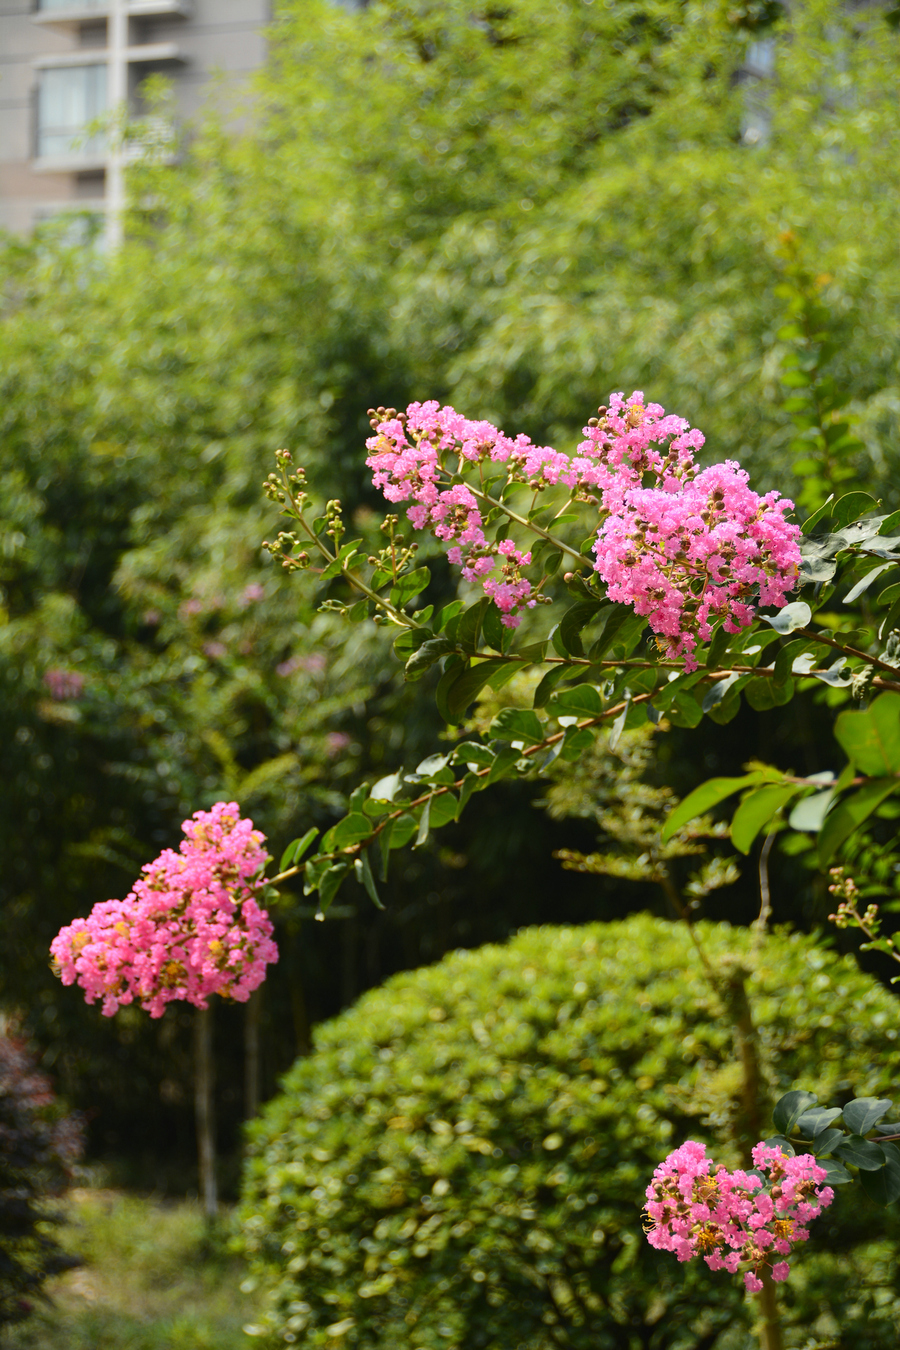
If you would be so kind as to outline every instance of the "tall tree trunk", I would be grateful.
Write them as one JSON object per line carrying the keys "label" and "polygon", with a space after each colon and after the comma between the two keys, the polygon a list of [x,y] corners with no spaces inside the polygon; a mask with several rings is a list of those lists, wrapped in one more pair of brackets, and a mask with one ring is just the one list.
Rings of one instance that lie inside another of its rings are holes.
{"label": "tall tree trunk", "polygon": [[216,1164],[214,1101],[213,1095],[215,1076],[213,1052],[213,1013],[211,1005],[208,1009],[197,1009],[195,1021],[195,1106],[201,1203],[208,1223],[212,1224],[217,1218],[218,1206]]}
{"label": "tall tree trunk", "polygon": [[257,1115],[260,1103],[260,1027],[262,996],[262,985],[251,994],[245,1006],[244,1034],[245,1038],[245,1065],[244,1100],[245,1118],[250,1121]]}

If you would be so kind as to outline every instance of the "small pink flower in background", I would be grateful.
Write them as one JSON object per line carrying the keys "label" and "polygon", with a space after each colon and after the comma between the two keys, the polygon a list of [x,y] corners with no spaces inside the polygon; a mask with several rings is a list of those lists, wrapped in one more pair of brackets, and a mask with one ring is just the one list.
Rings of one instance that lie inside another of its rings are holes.
{"label": "small pink flower in background", "polygon": [[295,655],[276,666],[276,673],[282,677],[286,677],[299,671],[312,675],[320,675],[324,673],[327,667],[327,659],[323,654],[315,652],[305,655]]}
{"label": "small pink flower in background", "polygon": [[182,603],[178,611],[179,617],[183,620],[201,614],[204,610],[204,604],[199,598],[190,598]]}
{"label": "small pink flower in background", "polygon": [[210,812],[199,811],[182,825],[185,836],[177,853],[169,848],[142,869],[142,874],[125,900],[98,902],[86,919],[76,919],[59,932],[50,949],[63,984],[83,987],[88,1004],[102,998],[102,1013],[111,1017],[119,1007],[137,1001],[155,1017],[161,1016],[167,1003],[180,998],[204,1009],[213,993],[243,1002],[264,979],[266,966],[278,959],[271,921],[256,899],[266,861],[265,838],[233,803],[217,803]]}
{"label": "small pink flower in background", "polygon": [[331,732],[326,735],[325,740],[326,753],[332,758],[338,755],[349,746],[351,742],[351,738],[348,734],[341,732]]}
{"label": "small pink flower in background", "polygon": [[155,609],[148,609],[141,615],[141,621],[145,626],[154,627],[160,623],[161,619],[161,615],[159,611]]}
{"label": "small pink flower in background", "polygon": [[262,600],[265,594],[264,587],[258,583],[251,583],[245,587],[241,595],[240,604],[241,608],[245,608],[255,602]]}
{"label": "small pink flower in background", "polygon": [[50,668],[43,674],[43,683],[54,701],[74,701],[80,698],[85,688],[85,679],[80,673],[62,668]]}
{"label": "small pink flower in background", "polygon": [[656,1249],[672,1251],[681,1263],[700,1255],[711,1269],[736,1273],[743,1265],[745,1288],[754,1293],[763,1287],[760,1275],[767,1266],[775,1281],[787,1280],[791,1268],[786,1260],[771,1262],[772,1255],[787,1256],[794,1244],[809,1239],[808,1223],[833,1201],[833,1189],[819,1185],[828,1175],[810,1154],[789,1158],[778,1149],[759,1142],[752,1151],[754,1165],[766,1178],[740,1170],[731,1172],[707,1158],[705,1146],[689,1140],[657,1166],[646,1192],[647,1238]]}
{"label": "small pink flower in background", "polygon": [[227,647],[221,641],[211,641],[204,644],[203,649],[205,655],[211,659],[219,659],[225,656],[227,652]]}

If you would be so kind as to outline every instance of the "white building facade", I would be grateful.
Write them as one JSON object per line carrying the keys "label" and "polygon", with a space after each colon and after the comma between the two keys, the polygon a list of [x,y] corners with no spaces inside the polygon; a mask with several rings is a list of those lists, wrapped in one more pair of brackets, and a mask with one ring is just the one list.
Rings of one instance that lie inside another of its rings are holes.
{"label": "white building facade", "polygon": [[[269,0],[0,0],[0,228],[25,234],[42,221],[66,211],[87,211],[104,218],[107,239],[114,245],[120,232],[124,162],[133,149],[102,125],[107,114],[126,110],[130,119],[145,114],[140,92],[144,79],[157,72],[171,81],[175,115],[180,121],[195,115],[211,94],[220,105],[238,97],[240,86],[265,57],[265,29],[271,17]],[[147,120],[147,137],[157,144],[169,131]]]}

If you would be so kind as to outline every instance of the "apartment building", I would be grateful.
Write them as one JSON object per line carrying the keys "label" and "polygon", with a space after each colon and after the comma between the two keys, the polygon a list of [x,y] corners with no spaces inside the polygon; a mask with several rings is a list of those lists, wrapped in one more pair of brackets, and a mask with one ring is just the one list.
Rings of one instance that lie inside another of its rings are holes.
{"label": "apartment building", "polygon": [[[124,166],[141,142],[122,145],[121,138],[100,129],[105,112],[125,107],[132,119],[147,114],[141,100],[141,85],[153,72],[162,74],[172,83],[175,114],[180,120],[193,116],[211,95],[227,101],[265,56],[264,29],[270,18],[270,0],[0,0],[0,228],[25,234],[43,220],[66,211],[86,211],[104,217],[107,237],[114,245],[121,223]],[[170,130],[149,118],[145,122],[147,140],[162,146]]]}

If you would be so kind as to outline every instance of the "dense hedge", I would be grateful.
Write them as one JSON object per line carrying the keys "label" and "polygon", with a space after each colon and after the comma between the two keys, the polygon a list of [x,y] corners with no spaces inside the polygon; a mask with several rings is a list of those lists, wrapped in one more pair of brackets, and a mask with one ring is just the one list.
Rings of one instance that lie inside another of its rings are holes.
{"label": "dense hedge", "polygon": [[[722,1160],[734,1164],[742,1075],[735,1057],[732,1027],[706,981],[684,928],[642,915],[617,924],[524,930],[510,944],[454,954],[435,966],[396,977],[318,1032],[315,1054],[297,1063],[253,1132],[241,1217],[243,1240],[268,1303],[254,1331],[276,1343],[406,1350],[611,1350],[744,1345],[750,1314],[734,1278],[684,1266],[650,1248],[640,1233],[641,1194],[655,1163],[686,1136],[713,1141]],[[736,952],[755,971],[748,984],[773,1096],[799,1081],[827,1100],[895,1089],[900,1065],[896,1001],[854,964],[797,935],[774,934],[755,957],[749,932],[705,923],[698,928],[716,961]],[[900,1314],[892,1241],[900,1229],[854,1191],[840,1194],[787,1286],[788,1317],[801,1341],[840,1333],[842,1347],[896,1346]]]}
{"label": "dense hedge", "polygon": [[0,1326],[22,1320],[32,1310],[34,1297],[41,1292],[45,1279],[75,1264],[46,1231],[53,1216],[46,1209],[47,1196],[58,1193],[80,1151],[81,1137],[78,1121],[63,1114],[53,1096],[48,1079],[38,1071],[23,1042],[0,1032]]}

